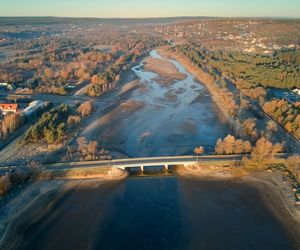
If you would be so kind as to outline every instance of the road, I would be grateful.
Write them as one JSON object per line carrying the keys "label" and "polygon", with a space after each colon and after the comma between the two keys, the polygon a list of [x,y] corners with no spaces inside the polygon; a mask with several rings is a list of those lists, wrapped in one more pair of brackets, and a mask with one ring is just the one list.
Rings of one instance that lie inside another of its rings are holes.
{"label": "road", "polygon": [[[196,157],[198,156],[171,156],[155,157],[133,158],[120,159],[110,160],[90,161],[72,162],[65,162],[49,164],[41,164],[41,170],[48,172],[55,171],[65,171],[77,169],[90,168],[95,168],[108,167],[124,169],[132,167],[162,166],[185,165],[193,164],[198,162],[209,163],[213,164],[218,163],[230,164],[234,162],[240,162],[244,156],[250,156],[243,154],[238,154],[236,155],[207,155]],[[0,167],[0,175],[3,175],[7,173],[12,169],[18,168],[22,168],[26,167],[22,165],[18,166],[14,166],[4,167]],[[279,162],[289,157],[292,154],[283,153],[277,154],[276,159]]]}
{"label": "road", "polygon": [[60,103],[65,103],[69,101],[76,102],[76,101],[81,102],[87,101],[88,100],[92,100],[95,102],[100,103],[104,103],[102,104],[109,102],[108,97],[105,97],[105,95],[101,96],[101,98],[85,96],[67,95],[44,94],[14,94],[8,95],[1,93],[0,94],[0,99],[2,99],[6,98],[10,96],[22,97],[26,97],[33,100],[50,101],[50,102],[59,104]]}
{"label": "road", "polygon": [[[187,165],[196,163],[200,162],[209,163],[214,163],[219,162],[228,163],[237,162],[241,161],[245,154],[240,154],[238,155],[210,155],[195,157],[197,156],[174,156],[152,157],[137,158],[117,159],[113,160],[93,161],[72,162],[66,163],[42,164],[42,168],[47,171],[60,170],[66,170],[84,168],[111,167],[114,168],[121,168],[123,169],[131,167],[161,166],[178,165]],[[278,160],[286,159],[291,154],[278,154],[276,158]]]}
{"label": "road", "polygon": [[[91,161],[73,162],[63,163],[45,164],[41,164],[41,169],[45,171],[56,171],[58,170],[63,171],[75,169],[90,168],[97,168],[106,167],[119,168],[123,169],[131,167],[161,166],[178,165],[186,165],[193,164],[199,162],[213,163],[218,162],[229,162],[240,161],[244,155],[228,155],[224,156],[210,155],[205,156],[198,156],[200,157],[192,156],[175,156],[153,157],[135,158],[117,159],[113,160]],[[0,170],[0,174],[8,171],[11,167],[2,167]],[[17,168],[21,168],[24,166],[12,166]]]}

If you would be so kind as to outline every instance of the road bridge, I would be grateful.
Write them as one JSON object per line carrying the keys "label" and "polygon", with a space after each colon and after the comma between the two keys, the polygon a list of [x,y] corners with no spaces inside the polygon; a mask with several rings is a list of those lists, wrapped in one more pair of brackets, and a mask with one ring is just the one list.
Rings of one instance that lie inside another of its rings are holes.
{"label": "road bridge", "polygon": [[[159,167],[163,167],[167,170],[171,166],[181,165],[185,165],[185,166],[197,163],[212,164],[222,164],[226,165],[232,164],[236,162],[240,162],[244,156],[250,156],[243,154],[239,154],[235,155],[205,155],[197,157],[198,156],[170,156],[154,157],[132,158],[119,159],[109,160],[89,161],[73,162],[66,162],[47,164],[41,164],[41,170],[48,172],[57,171],[67,171],[79,169],[100,168],[117,168],[125,170],[126,169],[135,167],[140,168],[142,172],[145,167],[152,167],[156,166]],[[277,154],[276,158],[278,162],[282,162],[291,154],[287,154]],[[22,166],[11,166],[9,167],[0,167],[0,174],[2,174],[13,168],[24,167]]]}
{"label": "road bridge", "polygon": [[[171,166],[181,165],[185,165],[185,166],[197,163],[212,164],[222,164],[226,165],[233,164],[236,162],[240,162],[245,155],[246,154],[238,154],[236,155],[205,155],[197,157],[198,156],[171,156],[153,157],[135,158],[117,159],[113,160],[91,161],[73,162],[65,163],[43,164],[42,167],[45,171],[52,171],[59,170],[66,171],[76,169],[98,168],[105,167],[124,169],[136,167],[140,168],[142,172],[145,167],[152,167],[154,166],[163,167],[167,169]],[[276,157],[277,161],[281,162],[291,154],[278,154]]]}

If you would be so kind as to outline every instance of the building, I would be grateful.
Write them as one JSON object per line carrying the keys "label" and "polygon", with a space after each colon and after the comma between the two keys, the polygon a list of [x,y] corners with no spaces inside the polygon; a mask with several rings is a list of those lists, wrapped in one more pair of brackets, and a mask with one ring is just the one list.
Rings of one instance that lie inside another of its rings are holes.
{"label": "building", "polygon": [[42,101],[38,100],[34,100],[36,101],[31,102],[28,107],[23,110],[22,113],[24,115],[29,117],[29,116],[33,115],[38,112],[38,111],[43,109],[46,108],[49,103],[47,102]]}
{"label": "building", "polygon": [[18,104],[6,104],[0,103],[0,113],[1,111],[2,115],[6,115],[8,113],[16,113],[18,110]]}
{"label": "building", "polygon": [[295,88],[295,89],[292,90],[295,94],[300,95],[300,89]]}

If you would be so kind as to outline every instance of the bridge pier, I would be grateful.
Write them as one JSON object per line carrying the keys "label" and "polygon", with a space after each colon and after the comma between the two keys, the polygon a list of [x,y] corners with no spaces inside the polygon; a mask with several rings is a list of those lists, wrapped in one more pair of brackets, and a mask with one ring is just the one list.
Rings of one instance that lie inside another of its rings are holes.
{"label": "bridge pier", "polygon": [[144,172],[144,166],[142,165],[140,166],[141,172],[142,176]]}
{"label": "bridge pier", "polygon": [[169,169],[168,164],[165,164],[164,167],[166,173],[167,173]]}

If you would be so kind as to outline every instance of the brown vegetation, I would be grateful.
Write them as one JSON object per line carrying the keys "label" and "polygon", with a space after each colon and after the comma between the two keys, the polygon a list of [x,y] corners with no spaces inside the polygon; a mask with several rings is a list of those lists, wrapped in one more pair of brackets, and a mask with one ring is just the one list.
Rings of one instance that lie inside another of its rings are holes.
{"label": "brown vegetation", "polygon": [[0,176],[0,196],[2,196],[6,194],[10,189],[12,185],[11,182],[10,177],[7,175],[3,176]]}
{"label": "brown vegetation", "polygon": [[252,149],[251,143],[248,141],[244,141],[240,139],[236,139],[234,136],[230,135],[228,135],[224,140],[220,139],[219,138],[216,144],[215,151],[218,154],[237,154],[250,153]]}
{"label": "brown vegetation", "polygon": [[252,118],[249,118],[245,120],[242,125],[243,127],[243,129],[246,135],[250,138],[254,140],[257,139],[258,135],[258,129],[256,127],[256,119]]}
{"label": "brown vegetation", "polygon": [[109,158],[108,153],[108,151],[102,150],[98,151],[98,143],[97,141],[93,141],[87,142],[86,138],[85,137],[81,137],[77,139],[78,150],[79,154],[80,152],[81,160],[95,160],[100,158],[103,159],[107,159]]}
{"label": "brown vegetation", "polygon": [[71,127],[76,124],[80,123],[81,119],[81,117],[77,115],[70,115],[68,118],[67,123],[69,127]]}
{"label": "brown vegetation", "polygon": [[21,115],[18,113],[14,114],[9,114],[5,115],[3,120],[0,120],[0,139],[6,139],[8,135],[12,133],[18,129],[22,124],[23,121]]}
{"label": "brown vegetation", "polygon": [[93,109],[93,105],[91,101],[87,101],[83,103],[78,107],[77,112],[80,113],[82,118],[86,117],[90,115]]}
{"label": "brown vegetation", "polygon": [[286,163],[287,168],[295,177],[297,182],[300,184],[300,156],[298,155],[294,155],[287,158]]}
{"label": "brown vegetation", "polygon": [[298,107],[284,99],[278,100],[280,99],[275,99],[273,100],[265,103],[263,107],[264,112],[265,112],[280,124],[290,133],[295,136],[299,141],[300,139],[300,107]]}
{"label": "brown vegetation", "polygon": [[273,145],[271,142],[266,139],[267,138],[261,137],[256,143],[256,144],[251,153],[250,161],[246,161],[246,165],[248,165],[259,168],[265,168],[268,164],[272,163],[276,154],[282,152],[283,150],[283,144],[278,143]]}

